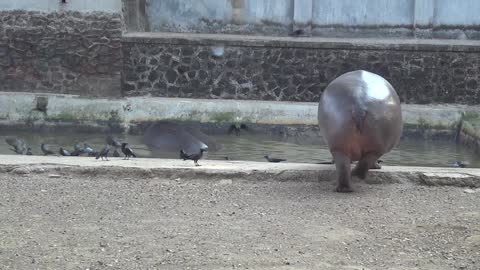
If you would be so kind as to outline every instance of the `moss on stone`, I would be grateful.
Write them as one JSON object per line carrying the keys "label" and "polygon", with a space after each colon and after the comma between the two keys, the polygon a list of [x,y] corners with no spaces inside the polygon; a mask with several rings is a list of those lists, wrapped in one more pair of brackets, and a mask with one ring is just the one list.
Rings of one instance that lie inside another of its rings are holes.
{"label": "moss on stone", "polygon": [[114,110],[112,110],[111,112],[110,110],[110,115],[108,119],[109,122],[117,123],[122,122],[122,120],[120,116],[118,111]]}
{"label": "moss on stone", "polygon": [[216,112],[218,113],[213,113],[210,118],[212,120],[215,122],[219,123],[226,122],[235,122],[235,113],[233,112]]}
{"label": "moss on stone", "polygon": [[462,118],[461,116],[462,121],[465,121],[473,125],[474,126],[480,126],[480,114],[476,112],[468,111],[462,113]]}

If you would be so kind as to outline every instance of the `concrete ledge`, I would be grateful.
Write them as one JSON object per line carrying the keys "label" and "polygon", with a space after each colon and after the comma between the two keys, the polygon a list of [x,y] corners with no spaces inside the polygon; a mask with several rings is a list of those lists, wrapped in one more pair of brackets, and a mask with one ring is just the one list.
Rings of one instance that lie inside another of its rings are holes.
{"label": "concrete ledge", "polygon": [[[203,123],[231,123],[238,122],[271,125],[294,125],[317,126],[317,116],[318,104],[314,102],[288,102],[245,100],[224,100],[146,97],[135,97],[119,99],[91,99],[68,95],[43,94],[31,93],[15,93],[1,92],[0,97],[0,126],[33,126],[46,125],[55,126],[72,124],[76,126],[82,125],[94,127],[101,127],[116,126],[125,131],[133,126],[163,119],[182,121],[191,121]],[[465,112],[480,113],[480,108],[476,106],[458,105],[420,105],[402,104],[402,109],[405,128],[442,129],[455,129]],[[42,112],[37,109],[37,97],[46,97],[48,101],[46,112]]]}
{"label": "concrete ledge", "polygon": [[[64,177],[72,174],[107,175],[131,178],[138,181],[144,178],[165,177],[169,178],[198,179],[204,177],[208,179],[229,179],[257,181],[271,179],[279,181],[300,181],[304,182],[329,181],[334,181],[336,173],[333,165],[325,165],[298,163],[276,163],[241,161],[200,160],[201,166],[197,167],[190,161],[163,159],[149,159],[141,158],[129,160],[123,160],[119,158],[113,158],[109,161],[94,160],[94,158],[80,157],[22,156],[0,155],[0,172],[14,173],[21,175],[27,175],[31,173],[48,173],[55,177]],[[404,183],[411,182],[430,186],[443,185],[466,187],[480,187],[480,169],[460,168],[411,167],[384,166],[381,170],[371,170],[366,182],[371,184],[392,183]]]}
{"label": "concrete ledge", "polygon": [[265,36],[239,35],[217,34],[176,33],[158,32],[131,32],[123,34],[123,42],[131,43],[174,44],[182,44],[215,46],[222,45],[230,46],[267,47],[305,48],[318,49],[338,49],[361,50],[386,50],[409,51],[464,52],[480,52],[480,41],[474,40],[431,39],[390,39],[332,38],[308,37],[287,37]]}

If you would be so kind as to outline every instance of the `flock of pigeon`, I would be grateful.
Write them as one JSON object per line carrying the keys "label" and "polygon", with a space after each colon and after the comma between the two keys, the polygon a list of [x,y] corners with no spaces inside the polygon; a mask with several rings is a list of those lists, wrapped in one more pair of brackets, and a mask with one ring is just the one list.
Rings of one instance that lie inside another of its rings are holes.
{"label": "flock of pigeon", "polygon": [[[108,135],[107,140],[107,144],[100,151],[96,151],[89,145],[85,143],[83,147],[78,143],[75,144],[72,151],[70,151],[62,147],[59,148],[58,153],[62,156],[75,156],[86,155],[97,159],[108,160],[108,154],[110,150],[110,146],[114,147],[113,157],[121,157],[118,151],[119,147],[124,155],[124,159],[128,159],[131,157],[137,157],[133,151],[126,142],[121,143],[116,139]],[[26,155],[32,155],[32,151],[31,147],[27,144],[25,140],[18,138],[14,138],[10,137],[5,139],[6,143],[11,146],[12,146],[11,150],[17,154]],[[50,145],[43,143],[39,146],[41,150],[44,155],[54,155],[56,154]]]}
{"label": "flock of pigeon", "polygon": [[[44,155],[78,156],[84,155],[98,159],[108,161],[108,156],[112,147],[113,147],[112,157],[117,157],[121,156],[118,150],[119,148],[124,155],[124,159],[129,159],[132,157],[137,157],[133,150],[129,147],[127,142],[121,142],[109,134],[106,139],[106,144],[101,150],[97,151],[91,146],[86,143],[83,144],[83,146],[79,143],[75,143],[72,150],[68,150],[63,147],[59,147],[57,152],[52,145],[41,143],[40,149]],[[5,139],[6,143],[12,147],[10,150],[21,155],[32,155],[32,149],[25,140],[14,137],[9,137]],[[203,157],[203,153],[208,150],[206,148],[202,148],[196,153],[186,153],[183,148],[180,151],[179,159],[188,160],[193,160],[196,167],[199,166],[198,161]],[[248,130],[248,127],[244,124],[234,124],[229,127],[228,134],[232,134],[233,133],[238,136],[241,130]],[[276,163],[286,161],[286,159],[276,158],[270,157],[267,155],[263,157],[269,162]],[[230,159],[225,156],[226,161]]]}
{"label": "flock of pigeon", "polygon": [[[111,136],[107,136],[107,144],[99,151],[94,150],[91,146],[86,143],[84,143],[82,147],[79,143],[74,144],[72,151],[68,150],[63,147],[59,147],[58,154],[62,156],[78,156],[85,155],[99,159],[108,161],[108,156],[112,146],[114,150],[112,155],[115,157],[121,157],[118,151],[119,147],[124,155],[124,159],[130,159],[130,157],[137,157],[133,150],[128,145],[126,142],[121,143],[119,140]],[[32,149],[24,139],[10,137],[5,139],[6,143],[12,147],[10,150],[21,155],[32,155]],[[187,160],[193,160],[196,167],[199,166],[198,162],[202,157],[206,149],[200,149],[200,153],[194,153],[188,154],[182,148],[180,151],[180,159]],[[55,151],[51,149],[53,146],[43,143],[39,146],[44,155],[56,155]],[[284,159],[269,158],[265,156],[269,162],[276,162],[287,161]]]}

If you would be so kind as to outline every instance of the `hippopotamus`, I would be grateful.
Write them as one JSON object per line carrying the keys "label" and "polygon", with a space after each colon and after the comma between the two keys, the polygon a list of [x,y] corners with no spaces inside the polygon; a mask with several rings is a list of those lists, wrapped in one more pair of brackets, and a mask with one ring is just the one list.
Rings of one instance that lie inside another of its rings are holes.
{"label": "hippopotamus", "polygon": [[[318,109],[318,120],[321,133],[333,157],[338,177],[336,189],[337,192],[353,192],[350,182],[351,174],[365,180],[369,169],[378,166],[377,161],[382,155],[388,152],[398,144],[402,130],[402,117],[399,97],[390,83],[379,75],[363,70],[359,70],[346,73],[333,80],[322,93]],[[351,161],[358,161],[356,167],[350,172],[350,165]]]}
{"label": "hippopotamus", "polygon": [[150,125],[146,130],[144,134],[144,142],[153,151],[165,154],[175,154],[176,157],[181,149],[189,153],[197,153],[201,149],[213,151],[217,150],[218,146],[213,138],[203,133],[197,128],[185,124],[181,124],[169,121],[161,120],[163,121],[158,121]]}

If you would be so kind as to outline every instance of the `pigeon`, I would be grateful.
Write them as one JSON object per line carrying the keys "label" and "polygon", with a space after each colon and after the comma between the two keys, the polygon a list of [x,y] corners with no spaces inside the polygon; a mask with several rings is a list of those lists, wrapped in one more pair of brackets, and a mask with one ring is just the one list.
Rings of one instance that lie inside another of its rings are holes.
{"label": "pigeon", "polygon": [[71,153],[67,150],[66,150],[61,147],[60,147],[59,151],[60,155],[65,156],[71,156]]}
{"label": "pigeon", "polygon": [[28,152],[28,148],[27,144],[24,140],[17,138],[11,138],[11,137],[5,139],[6,143],[13,147],[11,150],[16,153],[22,155],[27,153]]}
{"label": "pigeon", "polygon": [[87,144],[85,143],[83,148],[82,151],[84,153],[85,153],[90,156],[91,153],[95,152],[93,148]]}
{"label": "pigeon", "polygon": [[104,157],[108,162],[108,153],[110,149],[108,145],[104,146],[106,147],[103,147],[101,151],[97,153],[96,158],[97,159],[102,158],[100,159],[104,160]]}
{"label": "pigeon", "polygon": [[9,137],[5,139],[6,143],[13,147],[18,147],[22,145],[22,146],[26,146],[26,142],[23,140],[22,139]]}
{"label": "pigeon", "polygon": [[275,158],[271,158],[267,155],[263,157],[265,158],[270,162],[276,163],[284,161],[286,161],[286,159]]}
{"label": "pigeon", "polygon": [[51,150],[50,149],[49,145],[48,145],[44,143],[42,143],[40,149],[41,147],[41,151],[45,154],[43,155],[54,155],[54,152]]}
{"label": "pigeon", "polygon": [[26,154],[27,150],[27,149],[24,145],[20,145],[18,146],[14,146],[14,147],[9,150],[11,150],[16,153],[21,155]]}
{"label": "pigeon", "polygon": [[72,156],[78,156],[82,153],[81,149],[75,149],[69,154]]}
{"label": "pigeon", "polygon": [[202,158],[203,154],[206,150],[207,149],[202,148],[199,153],[189,154],[185,153],[185,152],[182,148],[180,151],[180,158],[184,160],[193,160],[196,167],[197,166],[201,166],[198,164],[198,160]]}
{"label": "pigeon", "polygon": [[130,147],[127,147],[128,143],[122,143],[121,149],[124,155],[125,155],[124,159],[129,159],[131,156],[136,157],[135,153],[133,151]]}
{"label": "pigeon", "polygon": [[453,167],[465,168],[469,166],[471,164],[467,161],[456,161],[453,165]]}
{"label": "pigeon", "polygon": [[32,154],[31,149],[29,146],[26,151],[26,155],[33,155],[33,152]]}
{"label": "pigeon", "polygon": [[83,151],[83,149],[79,143],[75,143],[74,146],[74,151],[81,152]]}

